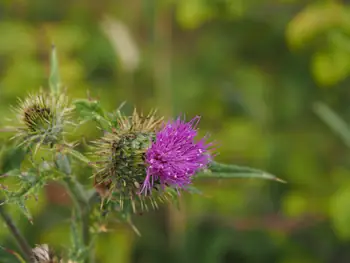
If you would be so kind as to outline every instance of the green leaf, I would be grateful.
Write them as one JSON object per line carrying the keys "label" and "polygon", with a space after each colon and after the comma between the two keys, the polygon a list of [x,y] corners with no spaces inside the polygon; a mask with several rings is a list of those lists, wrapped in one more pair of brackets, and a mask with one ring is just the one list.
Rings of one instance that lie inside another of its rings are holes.
{"label": "green leaf", "polygon": [[61,86],[60,79],[59,70],[57,54],[55,45],[53,45],[52,48],[51,56],[50,61],[50,72],[49,83],[50,89],[53,94],[58,94],[60,91],[60,84]]}
{"label": "green leaf", "polygon": [[57,166],[60,171],[67,175],[71,175],[72,172],[69,160],[67,156],[68,155],[61,154],[63,153],[58,153],[56,156],[55,162]]}
{"label": "green leaf", "polygon": [[69,148],[66,149],[66,150],[68,154],[70,154],[74,157],[83,162],[87,164],[90,164],[90,160],[85,156],[79,152],[73,149]]}
{"label": "green leaf", "polygon": [[106,119],[106,115],[100,104],[100,102],[95,100],[80,99],[76,99],[78,100],[73,101],[73,103],[77,112],[79,116],[82,121],[87,121],[91,120],[95,121],[100,124],[103,129],[109,129],[110,125],[109,121]]}
{"label": "green leaf", "polygon": [[253,178],[273,180],[281,182],[285,182],[275,176],[261,170],[249,167],[243,166],[223,164],[215,162],[212,162],[206,171],[200,173],[195,177],[200,178],[216,178],[220,179],[239,178]]}
{"label": "green leaf", "polygon": [[258,172],[258,173],[263,171],[254,168],[236,165],[230,164],[224,164],[213,161],[208,168],[211,172],[226,173],[239,173],[246,172],[251,173]]}
{"label": "green leaf", "polygon": [[75,105],[76,109],[80,115],[83,119],[93,119],[94,117],[94,115],[98,115],[104,117],[105,115],[103,110],[101,106],[99,101],[95,100],[81,99],[76,99],[78,100],[74,100],[73,103]]}
{"label": "green leaf", "polygon": [[20,170],[18,169],[15,169],[8,171],[0,176],[1,177],[21,177],[22,175]]}
{"label": "green leaf", "polygon": [[199,195],[203,194],[202,191],[201,191],[192,185],[189,185],[185,187],[186,191],[192,194],[199,194]]}
{"label": "green leaf", "polygon": [[16,203],[18,206],[20,210],[26,217],[31,223],[33,223],[33,219],[31,214],[29,210],[25,204],[24,199],[25,198],[20,198]]}
{"label": "green leaf", "polygon": [[274,176],[267,173],[262,172],[258,173],[243,173],[245,172],[239,173],[214,173],[210,172],[208,173],[199,173],[197,176],[197,178],[213,178],[222,179],[241,178],[255,178],[262,179],[273,180],[281,182],[285,182],[284,181]]}
{"label": "green leaf", "polygon": [[322,120],[332,129],[334,133],[338,135],[349,148],[350,146],[350,129],[346,122],[340,117],[329,107],[325,104],[321,102],[319,102],[314,104],[314,111],[318,116]]}
{"label": "green leaf", "polygon": [[5,147],[1,150],[0,157],[1,161],[0,163],[0,167],[2,167],[2,172],[6,172],[20,167],[26,155],[26,151],[22,148],[18,147],[14,147],[8,146],[10,147]]}

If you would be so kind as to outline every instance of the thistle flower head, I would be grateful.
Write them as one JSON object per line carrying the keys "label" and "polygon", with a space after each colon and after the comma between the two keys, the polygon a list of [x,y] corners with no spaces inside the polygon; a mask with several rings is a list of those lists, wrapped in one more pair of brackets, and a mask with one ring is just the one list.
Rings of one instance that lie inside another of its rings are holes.
{"label": "thistle flower head", "polygon": [[19,100],[19,106],[15,109],[17,113],[17,118],[21,126],[17,129],[17,133],[13,138],[22,138],[22,145],[30,145],[31,143],[48,144],[54,144],[63,138],[62,137],[65,125],[69,122],[69,113],[73,110],[68,106],[67,97],[63,94],[58,96],[42,93],[35,95],[30,95],[24,100]]}
{"label": "thistle flower head", "polygon": [[193,176],[200,170],[205,168],[209,163],[211,158],[208,149],[211,144],[207,144],[204,138],[196,142],[195,139],[197,132],[196,128],[200,119],[199,115],[187,123],[179,118],[164,125],[162,129],[156,133],[156,138],[147,151],[145,160],[147,164],[147,175],[144,181],[141,192],[146,194],[151,192],[155,182],[159,182],[162,187],[169,186],[176,188],[177,190],[181,189],[190,184]]}
{"label": "thistle flower head", "polygon": [[146,173],[145,153],[150,146],[157,130],[161,127],[162,119],[155,117],[155,113],[151,113],[147,116],[143,116],[134,111],[133,115],[129,117],[118,115],[117,126],[113,131],[108,133],[95,143],[93,154],[98,160],[96,164],[97,171],[94,175],[94,181],[97,191],[104,197],[117,200],[122,208],[125,201],[129,201],[135,212],[137,203],[144,207],[146,199],[152,199],[151,197],[147,198],[138,195],[140,187],[144,180]]}
{"label": "thistle flower head", "polygon": [[111,199],[119,200],[120,205],[129,200],[134,212],[136,204],[140,204],[141,209],[149,200],[152,206],[157,206],[156,199],[163,201],[171,197],[177,197],[176,192],[190,184],[195,173],[206,167],[210,160],[208,149],[210,145],[205,142],[205,138],[195,141],[197,134],[196,126],[201,118],[197,117],[187,123],[179,118],[164,125],[162,119],[156,118],[153,113],[144,118],[135,111],[132,117],[118,116],[118,125],[112,132],[108,133],[96,143],[94,154],[100,160],[96,162],[97,171],[94,175],[95,187],[102,196],[107,196]]}

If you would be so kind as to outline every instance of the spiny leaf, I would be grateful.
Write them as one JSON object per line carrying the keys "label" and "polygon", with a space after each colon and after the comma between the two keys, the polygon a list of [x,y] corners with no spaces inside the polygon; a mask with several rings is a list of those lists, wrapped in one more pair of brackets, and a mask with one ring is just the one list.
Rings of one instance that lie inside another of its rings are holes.
{"label": "spiny leaf", "polygon": [[221,179],[240,178],[254,178],[263,179],[274,180],[276,181],[285,183],[286,182],[274,176],[267,173],[262,172],[260,173],[217,173],[208,172],[210,173],[200,173],[196,176],[199,178],[214,178]]}
{"label": "spiny leaf", "polygon": [[226,173],[240,173],[244,172],[251,173],[261,172],[261,170],[249,167],[236,165],[230,164],[224,164],[213,161],[214,162],[211,162],[208,168],[211,172]]}
{"label": "spiny leaf", "polygon": [[55,160],[55,162],[57,166],[60,171],[67,175],[70,175],[72,172],[69,160],[67,156],[61,153],[57,153]]}
{"label": "spiny leaf", "polygon": [[0,154],[1,156],[1,162],[2,170],[4,171],[8,171],[14,169],[16,169],[20,167],[23,160],[24,160],[26,153],[24,149],[22,148],[16,147],[12,147],[10,146],[9,148],[5,147],[2,150]]}
{"label": "spiny leaf", "polygon": [[104,130],[109,129],[110,125],[109,121],[107,120],[106,115],[100,104],[100,102],[95,100],[80,99],[76,99],[78,100],[72,101],[79,116],[82,121],[87,121],[92,120],[97,122]]}
{"label": "spiny leaf", "polygon": [[280,179],[275,176],[261,170],[249,167],[243,166],[224,164],[219,163],[215,162],[212,162],[210,166],[209,166],[207,170],[200,173],[195,177],[200,178],[221,178],[219,179],[227,178],[225,179],[234,178],[253,178],[273,180],[286,183],[284,181]]}
{"label": "spiny leaf", "polygon": [[22,175],[20,170],[18,169],[12,169],[14,170],[10,170],[5,173],[1,175],[0,174],[0,178],[13,177],[21,177]]}
{"label": "spiny leaf", "polygon": [[50,70],[49,85],[52,93],[55,94],[59,94],[60,90],[61,83],[60,82],[59,68],[58,64],[58,60],[56,50],[56,48],[53,44],[52,49],[50,61]]}
{"label": "spiny leaf", "polygon": [[189,185],[185,187],[186,191],[192,194],[197,194],[201,195],[203,194],[202,191],[201,191],[192,185]]}
{"label": "spiny leaf", "polygon": [[66,149],[67,153],[72,155],[72,156],[85,163],[86,164],[90,164],[90,160],[85,156],[79,152],[74,150],[75,149],[67,148]]}
{"label": "spiny leaf", "polygon": [[11,200],[15,201],[19,198],[25,197],[31,194],[35,194],[39,189],[45,185],[46,181],[46,177],[41,175],[36,174],[34,170],[25,173],[21,173],[20,178],[21,188],[17,191],[12,193],[9,198],[9,202],[11,202]]}
{"label": "spiny leaf", "polygon": [[26,205],[25,206],[24,198],[20,198],[22,199],[19,199],[16,203],[20,209],[20,210],[26,217],[30,222],[31,223],[33,223],[33,219],[31,214]]}
{"label": "spiny leaf", "polygon": [[77,99],[73,101],[73,103],[77,110],[83,118],[90,118],[94,116],[90,114],[94,114],[99,115],[103,117],[105,116],[105,114],[101,106],[99,101],[95,100],[81,99]]}
{"label": "spiny leaf", "polygon": [[17,170],[10,171],[9,174],[5,174],[5,176],[15,176],[19,178],[20,188],[16,191],[9,191],[7,188],[1,189],[6,198],[5,197],[4,203],[10,203],[19,205],[23,206],[25,200],[30,196],[36,196],[40,190],[44,187],[48,179],[56,179],[51,176],[53,171],[48,171],[45,173],[43,173],[34,169],[31,169],[27,172],[21,172]]}

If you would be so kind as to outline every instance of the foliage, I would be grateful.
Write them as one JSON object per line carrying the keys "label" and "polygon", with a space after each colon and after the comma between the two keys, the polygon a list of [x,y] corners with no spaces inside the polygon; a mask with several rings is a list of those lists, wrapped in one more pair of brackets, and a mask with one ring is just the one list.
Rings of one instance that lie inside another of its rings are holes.
{"label": "foliage", "polygon": [[[241,1],[237,0],[223,1],[192,0],[188,1],[111,1],[76,3],[65,1],[54,3],[47,1],[16,2],[6,1],[0,4],[2,14],[0,50],[1,64],[0,95],[0,111],[3,116],[13,116],[7,106],[26,93],[36,91],[39,86],[47,87],[49,45],[56,43],[60,60],[60,74],[75,105],[87,111],[79,116],[85,121],[69,139],[82,141],[70,156],[87,164],[88,160],[76,153],[87,149],[84,141],[92,140],[102,135],[91,120],[107,127],[106,117],[100,110],[102,104],[109,112],[118,107],[126,100],[125,111],[131,114],[132,104],[147,112],[156,106],[163,115],[173,116],[186,113],[189,117],[199,113],[204,117],[200,129],[209,131],[217,141],[219,152],[216,161],[260,167],[286,180],[289,184],[268,184],[263,181],[234,179],[223,182],[209,179],[196,180],[196,195],[182,195],[181,212],[162,207],[159,212],[133,217],[143,238],[135,238],[132,229],[118,228],[116,232],[109,229],[96,240],[96,256],[100,262],[164,262],[164,257],[169,262],[347,262],[350,257],[347,247],[349,233],[347,196],[350,180],[347,141],[347,127],[324,108],[325,104],[347,123],[350,115],[348,104],[349,90],[349,7],[346,1]],[[69,240],[67,220],[70,216],[65,192],[55,184],[51,183],[39,192],[38,202],[28,200],[27,205],[33,217],[33,225],[20,217],[17,209],[11,212],[31,244],[45,242],[59,248]],[[24,155],[14,150],[6,143],[1,149],[1,174],[14,169]],[[84,186],[90,186],[91,168],[87,165],[77,170],[77,176]],[[0,232],[1,243],[6,247],[16,249],[4,227]],[[338,122],[339,139],[321,120]],[[26,156],[22,168],[30,167],[30,161]],[[88,88],[92,95],[82,101]],[[1,133],[3,141],[7,143],[8,134]],[[3,179],[9,185],[12,176]],[[121,214],[118,220],[130,220]],[[2,126],[7,125],[5,118],[1,118]]]}
{"label": "foliage", "polygon": [[[12,138],[14,142],[9,149],[22,149],[30,158],[30,168],[22,169],[23,160],[17,164],[16,168],[6,172],[5,177],[16,177],[19,187],[13,190],[6,186],[2,187],[2,205],[16,204],[24,216],[33,224],[33,218],[26,204],[28,199],[32,197],[37,199],[41,189],[51,181],[58,181],[65,185],[73,204],[71,228],[72,244],[66,248],[69,252],[68,257],[64,262],[94,262],[94,241],[102,228],[107,226],[106,214],[115,214],[115,218],[122,218],[131,225],[137,234],[140,234],[130,220],[132,213],[148,211],[150,205],[154,209],[159,207],[157,201],[164,203],[169,200],[176,199],[183,187],[177,188],[167,181],[161,184],[156,181],[162,179],[162,175],[156,176],[160,179],[146,179],[146,170],[151,167],[146,165],[147,153],[152,144],[155,144],[164,121],[163,118],[156,117],[154,112],[144,116],[135,110],[131,116],[125,116],[118,110],[114,113],[108,113],[96,102],[85,101],[81,99],[75,101],[75,107],[70,106],[65,93],[62,89],[58,71],[58,60],[55,46],[53,46],[51,56],[51,69],[49,81],[50,92],[42,92],[38,95],[31,95],[22,102],[16,111],[20,127],[13,126],[16,135]],[[91,157],[95,156],[95,162],[90,162],[85,151],[78,151],[73,148],[77,143],[67,141],[66,135],[70,133],[65,131],[64,127],[68,124],[78,126],[89,120],[94,120],[98,126],[106,135],[95,142],[96,146],[91,148]],[[62,263],[47,244],[41,245],[31,249],[22,238],[11,218],[5,211],[1,210],[1,214],[6,224],[23,250],[24,257],[34,263],[47,262]],[[232,178],[239,177],[244,178],[251,177],[278,180],[277,178],[262,171],[251,168],[220,164],[212,161],[201,173],[210,178]],[[76,171],[87,165],[91,165],[97,170],[93,173],[94,181],[90,188],[85,187],[77,180]],[[199,160],[211,160],[210,153],[205,153],[206,147],[199,145],[187,157],[195,156]],[[188,127],[184,134],[188,148],[184,149],[184,153],[195,146],[189,134],[195,130],[183,123],[177,133],[184,132],[182,127]],[[75,122],[67,118],[74,110],[81,122]],[[140,192],[141,184],[147,180],[149,185],[145,193]],[[160,138],[168,138],[172,136],[173,131],[170,124],[166,126],[171,130]],[[167,155],[166,151],[160,154],[158,149],[153,151],[154,159],[159,154]],[[161,158],[159,167],[163,167],[165,160]],[[174,143],[170,140],[172,147],[177,147]],[[35,158],[41,153],[40,159]],[[175,174],[174,179],[181,175]],[[171,158],[184,158],[179,156]],[[187,162],[192,167],[193,163]],[[166,150],[166,144],[162,149]],[[163,173],[167,175],[171,172]]]}

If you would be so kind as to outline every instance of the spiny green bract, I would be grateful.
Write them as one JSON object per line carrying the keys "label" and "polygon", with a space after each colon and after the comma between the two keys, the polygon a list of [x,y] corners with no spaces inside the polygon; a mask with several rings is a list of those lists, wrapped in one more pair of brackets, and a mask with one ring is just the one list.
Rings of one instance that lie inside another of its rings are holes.
{"label": "spiny green bract", "polygon": [[108,133],[96,142],[93,151],[93,155],[96,160],[95,165],[96,171],[94,175],[94,181],[95,187],[103,199],[110,201],[117,202],[120,208],[123,210],[129,207],[135,212],[139,210],[146,210],[150,207],[157,208],[157,201],[164,201],[170,197],[173,197],[173,193],[165,190],[161,191],[159,184],[155,183],[155,188],[159,190],[152,195],[148,196],[139,195],[140,187],[145,179],[146,175],[145,153],[150,146],[155,136],[155,132],[161,127],[162,119],[158,118],[152,113],[145,117],[134,111],[133,115],[129,117],[118,115],[117,126],[112,128],[112,132]]}
{"label": "spiny green bract", "polygon": [[19,100],[19,105],[15,110],[17,114],[17,118],[21,126],[17,128],[17,134],[13,137],[21,139],[20,145],[28,146],[34,143],[48,145],[52,145],[62,140],[65,126],[70,123],[69,119],[72,109],[68,104],[68,100],[65,94],[57,95],[53,95],[40,92],[39,94],[29,95],[25,100]]}
{"label": "spiny green bract", "polygon": [[98,162],[102,164],[95,174],[95,181],[98,183],[103,183],[109,187],[107,188],[120,189],[126,190],[123,192],[128,192],[134,188],[138,189],[140,184],[145,176],[145,165],[143,159],[144,154],[146,149],[149,147],[151,139],[151,135],[146,133],[136,132],[128,132],[122,133],[109,133],[98,141],[96,145],[99,149],[98,154],[103,159]]}

